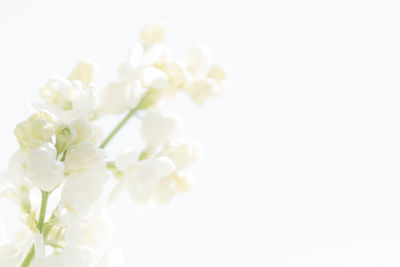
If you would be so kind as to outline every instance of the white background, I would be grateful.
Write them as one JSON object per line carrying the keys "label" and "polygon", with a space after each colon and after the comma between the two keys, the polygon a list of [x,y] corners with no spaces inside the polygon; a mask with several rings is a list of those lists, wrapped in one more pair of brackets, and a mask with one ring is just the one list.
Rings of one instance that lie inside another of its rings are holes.
{"label": "white background", "polygon": [[[134,267],[172,266],[176,267],[233,266],[275,267],[282,266],[400,266],[400,53],[400,5],[398,1],[315,0],[179,1],[175,0],[111,1],[0,1],[0,110],[1,114],[0,163],[4,170],[11,153],[18,148],[13,133],[14,125],[28,116],[27,102],[39,100],[39,87],[48,77],[59,74],[66,75],[79,59],[88,58],[97,62],[100,70],[100,85],[113,78],[117,66],[137,37],[139,30],[148,20],[163,20],[169,27],[168,41],[175,50],[182,51],[198,41],[207,42],[218,59],[223,60],[229,68],[229,85],[222,96],[200,108],[181,97],[170,108],[184,113],[187,123],[186,136],[199,139],[203,145],[203,159],[192,168],[197,178],[191,192],[172,201],[168,206],[148,208],[135,206],[127,197],[118,202],[114,210],[116,232],[112,243],[126,250]],[[134,145],[137,139],[134,122],[110,146],[112,154],[125,144]],[[1,217],[13,231],[12,223],[17,215],[15,208],[0,201]],[[109,118],[104,121],[104,127],[110,130],[119,118]]]}

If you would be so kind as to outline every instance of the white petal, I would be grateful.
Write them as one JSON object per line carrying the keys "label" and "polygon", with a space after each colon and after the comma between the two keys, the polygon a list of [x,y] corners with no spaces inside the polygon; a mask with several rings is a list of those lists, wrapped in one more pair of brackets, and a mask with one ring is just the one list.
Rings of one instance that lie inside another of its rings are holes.
{"label": "white petal", "polygon": [[137,81],[129,85],[127,92],[127,102],[130,108],[132,109],[136,107],[139,103],[143,96],[145,92],[145,89],[142,87],[140,82],[138,81]]}
{"label": "white petal", "polygon": [[64,186],[62,193],[61,200],[64,206],[69,210],[73,212],[79,216],[84,216],[89,210],[91,206],[100,196],[103,190],[104,183],[107,181],[108,175],[106,171],[100,170],[102,171],[89,171],[81,173],[75,173],[69,176]]}
{"label": "white petal", "polygon": [[115,82],[108,84],[104,89],[102,93],[100,102],[97,113],[98,116],[106,114],[119,114],[127,110],[129,107],[127,100],[127,89],[129,85],[123,82]]}
{"label": "white petal", "polygon": [[42,190],[47,191],[51,191],[62,181],[63,177],[64,166],[62,162],[56,160],[57,153],[56,149],[52,143],[46,143],[41,146],[33,150],[29,156],[26,162],[27,174],[31,180],[33,184]]}
{"label": "white petal", "polygon": [[154,146],[161,145],[172,140],[176,139],[182,130],[183,126],[182,119],[178,114],[174,113],[163,113],[159,111],[151,111],[146,114],[143,120],[141,129],[141,133],[144,140],[149,144]]}
{"label": "white petal", "polygon": [[142,81],[144,88],[163,89],[168,85],[168,78],[166,74],[162,71],[159,69],[152,67],[148,67],[143,70],[142,75]]}
{"label": "white petal", "polygon": [[138,163],[139,154],[136,149],[131,148],[127,148],[117,153],[115,160],[115,164],[118,169],[124,172],[131,166]]}
{"label": "white petal", "polygon": [[205,74],[205,73],[208,68],[209,63],[210,59],[209,52],[207,47],[201,44],[198,45],[188,50],[187,55],[187,66],[191,73],[197,75]]}

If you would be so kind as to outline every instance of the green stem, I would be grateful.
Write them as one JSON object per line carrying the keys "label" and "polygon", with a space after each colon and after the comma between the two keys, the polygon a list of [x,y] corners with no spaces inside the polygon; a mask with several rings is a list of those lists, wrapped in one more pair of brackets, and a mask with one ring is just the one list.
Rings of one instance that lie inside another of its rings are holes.
{"label": "green stem", "polygon": [[42,191],[42,201],[40,211],[39,220],[37,226],[41,234],[43,232],[43,228],[46,212],[48,200],[50,193],[48,192]]}
{"label": "green stem", "polygon": [[[42,198],[40,211],[39,220],[37,224],[37,227],[41,234],[43,231],[43,229],[46,212],[48,200],[50,193],[48,192],[42,191]],[[33,244],[31,247],[31,248],[28,253],[20,267],[28,267],[32,260],[33,260],[35,253],[35,248]]]}
{"label": "green stem", "polygon": [[29,265],[33,258],[35,253],[35,249],[34,245],[32,245],[30,250],[24,260],[22,264],[21,263],[21,267],[25,267],[29,266]]}
{"label": "green stem", "polygon": [[105,140],[101,143],[100,148],[105,148],[110,141],[128,121],[138,110],[138,108],[133,108],[135,109],[131,109],[129,113],[125,116],[113,130],[105,139]]}

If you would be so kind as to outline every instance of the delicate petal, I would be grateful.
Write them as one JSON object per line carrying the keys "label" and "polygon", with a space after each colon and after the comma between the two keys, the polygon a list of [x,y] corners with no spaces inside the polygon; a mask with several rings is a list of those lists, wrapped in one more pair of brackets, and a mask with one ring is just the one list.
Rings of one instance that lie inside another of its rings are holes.
{"label": "delicate petal", "polygon": [[103,190],[104,183],[105,183],[109,175],[103,170],[98,171],[96,170],[70,174],[63,188],[62,192],[61,201],[66,208],[79,216],[84,216],[89,210],[92,205],[100,196]]}
{"label": "delicate petal", "polygon": [[136,67],[141,65],[142,64],[142,60],[143,54],[144,53],[143,46],[140,44],[136,44],[129,50],[128,57],[128,65],[131,67]]}
{"label": "delicate petal", "polygon": [[218,82],[221,83],[226,79],[227,75],[226,68],[221,64],[215,64],[213,65],[212,65],[207,75],[209,77],[214,79]]}
{"label": "delicate petal", "polygon": [[114,82],[106,86],[103,91],[101,97],[100,103],[97,111],[97,115],[100,116],[106,114],[119,114],[125,111],[129,108],[127,97],[127,92],[129,84],[122,82]]}
{"label": "delicate petal", "polygon": [[204,73],[207,69],[209,64],[210,59],[208,49],[207,47],[201,44],[200,44],[188,50],[187,55],[187,66],[190,72],[195,75],[200,75]]}
{"label": "delicate petal", "polygon": [[67,151],[64,162],[65,166],[65,170],[67,173],[76,171],[95,170],[105,170],[106,160],[105,162],[106,156],[105,151],[100,149],[94,144],[90,142],[83,142],[77,144],[73,146]]}
{"label": "delicate petal", "polygon": [[203,104],[210,98],[219,94],[221,88],[216,82],[214,79],[206,78],[202,79],[198,79],[192,82],[192,84],[186,89],[188,92],[193,101],[198,104]]}
{"label": "delicate petal", "polygon": [[124,172],[128,170],[129,167],[138,163],[139,155],[139,154],[135,149],[131,148],[126,148],[118,153],[116,156],[115,160],[115,164],[118,169]]}
{"label": "delicate petal", "polygon": [[49,143],[44,143],[43,145],[33,150],[26,161],[27,175],[31,180],[33,184],[39,188],[44,191],[51,191],[62,181],[63,177],[64,166],[62,162],[61,162],[56,159],[57,151],[53,144]]}
{"label": "delicate petal", "polygon": [[144,140],[151,145],[155,146],[163,144],[169,141],[173,140],[178,136],[181,131],[183,127],[181,118],[177,114],[173,113],[163,113],[156,111],[151,111],[146,114],[143,120],[141,129],[141,133]]}
{"label": "delicate petal", "polygon": [[164,72],[159,69],[152,67],[148,67],[143,70],[142,77],[142,82],[144,87],[148,88],[159,89],[165,89],[168,83],[168,78]]}
{"label": "delicate petal", "polygon": [[133,83],[127,88],[127,100],[128,106],[132,109],[136,107],[139,103],[143,96],[145,92],[145,89],[142,87],[140,82],[138,81],[137,81]]}
{"label": "delicate petal", "polygon": [[159,22],[153,22],[153,23],[146,25],[142,30],[140,36],[143,43],[148,45],[149,44],[164,42],[166,34],[166,29],[165,25]]}
{"label": "delicate petal", "polygon": [[5,245],[4,243],[4,245],[0,245],[0,266],[3,267],[19,267],[23,260],[24,254],[23,256],[23,251],[22,251],[16,246],[12,244]]}
{"label": "delicate petal", "polygon": [[72,127],[75,129],[77,136],[73,144],[76,144],[84,142],[90,142],[96,145],[100,143],[101,139],[101,135],[100,128],[94,124],[84,119],[80,119],[73,122],[72,123]]}
{"label": "delicate petal", "polygon": [[199,158],[200,150],[200,146],[197,142],[193,141],[175,141],[177,142],[172,142],[165,145],[162,150],[160,154],[169,158],[174,162],[176,166],[176,170],[181,170],[191,163]]}

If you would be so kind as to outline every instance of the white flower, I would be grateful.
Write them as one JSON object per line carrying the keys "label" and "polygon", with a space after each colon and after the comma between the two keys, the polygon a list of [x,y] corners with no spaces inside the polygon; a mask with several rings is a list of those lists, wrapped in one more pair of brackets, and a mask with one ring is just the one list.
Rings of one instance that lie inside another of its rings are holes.
{"label": "white flower", "polygon": [[194,75],[204,75],[208,70],[209,65],[210,61],[210,53],[208,49],[205,45],[201,44],[199,44],[189,49],[186,56],[186,62],[188,70]]}
{"label": "white flower", "polygon": [[213,64],[210,68],[208,73],[207,76],[215,80],[219,83],[222,84],[227,77],[227,74],[225,66],[221,64]]}
{"label": "white flower", "polygon": [[144,140],[151,146],[157,146],[173,140],[178,136],[181,131],[183,127],[182,119],[178,115],[174,113],[168,113],[157,111],[150,111],[144,116],[141,128],[141,133]]}
{"label": "white flower", "polygon": [[120,75],[121,81],[129,83],[140,81],[145,88],[162,89],[167,86],[167,77],[164,72],[157,68],[152,66],[160,59],[164,52],[163,47],[155,45],[148,49],[144,50],[141,44],[137,44],[131,48],[129,52],[128,57],[125,62],[121,65],[119,73]]}
{"label": "white flower", "polygon": [[103,187],[108,177],[108,173],[103,169],[97,170],[96,169],[91,171],[75,172],[69,175],[66,181],[62,191],[61,199],[61,203],[70,211],[76,214],[81,217],[86,215],[95,201],[99,199],[103,191]]}
{"label": "white flower", "polygon": [[159,22],[152,22],[154,23],[147,24],[142,30],[140,35],[142,43],[146,45],[150,45],[151,44],[164,42],[166,37],[166,28],[164,24]]}
{"label": "white flower", "polygon": [[177,171],[184,169],[188,165],[199,158],[200,150],[200,146],[197,142],[193,141],[177,141],[171,142],[166,144],[161,150],[160,155],[165,156],[172,160],[174,162]]}
{"label": "white flower", "polygon": [[105,151],[100,149],[94,144],[90,142],[83,142],[77,144],[70,147],[65,156],[64,165],[65,163],[65,172],[67,173],[79,171],[94,170],[104,170],[106,162],[105,160],[106,156]]}
{"label": "white flower", "polygon": [[119,114],[125,111],[130,108],[135,108],[143,97],[145,90],[141,85],[140,81],[136,81],[131,83],[121,82],[117,82],[111,83],[107,86],[103,90],[100,103],[98,108],[95,115],[100,116],[106,114]]}
{"label": "white flower", "polygon": [[215,80],[208,78],[204,78],[202,79],[197,79],[192,82],[186,89],[193,101],[197,104],[203,104],[210,98],[214,96],[217,96],[220,92],[221,87],[215,82]]}
{"label": "white flower", "polygon": [[67,246],[74,246],[85,247],[99,253],[104,249],[111,235],[111,221],[109,216],[102,205],[96,205],[84,220],[73,213],[67,211],[63,212],[57,212],[57,217],[66,228],[65,234],[65,238]]}
{"label": "white flower", "polygon": [[0,267],[19,267],[23,260],[26,255],[26,253],[30,248],[33,242],[35,242],[35,236],[37,235],[31,233],[28,229],[24,228],[23,230],[17,232],[11,242],[0,243]]}
{"label": "white flower", "polygon": [[89,118],[94,110],[96,102],[96,88],[94,84],[89,84],[87,88],[84,88],[79,80],[71,81],[62,77],[56,77],[51,79],[42,87],[41,92],[44,99],[46,100],[47,104],[37,104],[32,106],[37,109],[43,109],[48,110],[56,115],[59,119],[61,121],[69,123],[76,119],[83,118]]}
{"label": "white flower", "polygon": [[87,121],[87,120],[83,119],[79,119],[74,121],[73,121],[71,125],[74,129],[76,132],[77,136],[73,143],[73,144],[77,144],[83,142],[90,142],[96,145],[100,144],[101,138],[101,129],[96,125]]}
{"label": "white flower", "polygon": [[[115,164],[118,169],[124,173],[123,179],[121,182],[120,186],[125,186],[129,193],[132,199],[138,202],[148,202],[151,198],[153,186],[161,179],[168,176],[173,172],[175,167],[172,161],[165,157],[150,157],[143,160],[138,160],[138,153],[133,149],[129,148],[122,151],[116,155]],[[121,188],[116,189],[121,191]]]}
{"label": "white flower", "polygon": [[49,143],[45,143],[38,147],[31,152],[27,159],[26,164],[26,171],[28,176],[32,182],[32,184],[44,191],[51,191],[62,181],[63,177],[64,164],[56,159],[57,155],[57,151],[53,144]]}
{"label": "white flower", "polygon": [[25,213],[29,213],[31,211],[31,207],[29,199],[30,192],[30,188],[31,184],[25,176],[25,168],[24,168],[26,160],[29,155],[28,151],[19,150],[14,153],[9,162],[8,167],[6,171],[0,174],[0,196],[6,197],[10,201],[15,204],[21,207],[21,208]]}
{"label": "white flower", "polygon": [[18,247],[13,244],[0,244],[0,266],[3,267],[19,267],[22,262],[24,255],[23,251],[21,251]]}
{"label": "white flower", "polygon": [[50,256],[43,258],[35,258],[30,265],[32,267],[87,267],[91,265],[92,258],[88,252],[77,247],[70,247],[63,250],[59,253],[50,255]]}
{"label": "white flower", "polygon": [[32,149],[40,145],[45,142],[50,142],[55,132],[55,124],[56,118],[51,114],[45,111],[41,111],[32,115],[25,121],[17,125],[15,130],[15,134],[17,138],[19,143],[23,149]]}
{"label": "white flower", "polygon": [[160,204],[164,204],[169,202],[172,198],[174,196],[178,194],[183,194],[190,190],[191,186],[188,178],[189,174],[185,172],[175,172],[169,176],[162,179],[153,187],[152,197],[154,201]]}
{"label": "white flower", "polygon": [[183,89],[188,92],[193,101],[198,104],[203,104],[210,98],[217,95],[221,92],[224,85],[224,81],[227,75],[224,66],[221,64],[210,64],[210,58],[208,50],[205,46],[199,45],[192,48],[188,51],[186,64],[188,69],[192,75],[191,82],[187,83]]}
{"label": "white flower", "polygon": [[187,69],[186,69],[182,63],[176,62],[169,62],[169,63],[165,65],[163,69],[166,74],[168,78],[169,85],[173,88],[181,88],[187,84],[190,80],[191,79],[191,75]]}

